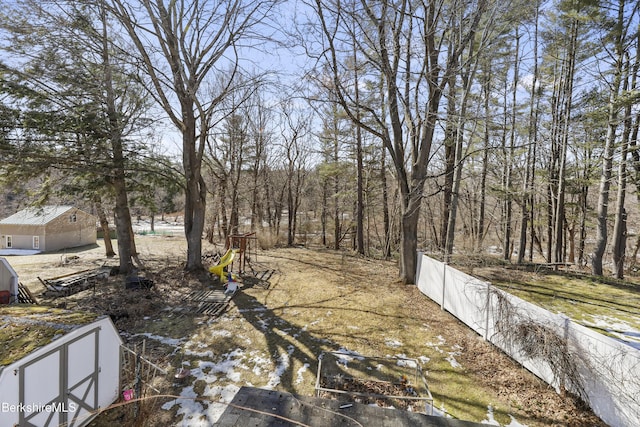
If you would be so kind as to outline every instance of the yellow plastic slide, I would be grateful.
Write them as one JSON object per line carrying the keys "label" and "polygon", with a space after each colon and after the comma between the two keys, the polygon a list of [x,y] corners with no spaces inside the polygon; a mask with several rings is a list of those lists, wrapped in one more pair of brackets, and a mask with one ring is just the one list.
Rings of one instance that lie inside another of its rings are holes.
{"label": "yellow plastic slide", "polygon": [[209,268],[209,272],[216,275],[220,278],[220,282],[224,283],[226,279],[226,275],[224,271],[224,268],[231,264],[234,259],[237,251],[233,249],[229,249],[220,259],[217,265],[212,266]]}

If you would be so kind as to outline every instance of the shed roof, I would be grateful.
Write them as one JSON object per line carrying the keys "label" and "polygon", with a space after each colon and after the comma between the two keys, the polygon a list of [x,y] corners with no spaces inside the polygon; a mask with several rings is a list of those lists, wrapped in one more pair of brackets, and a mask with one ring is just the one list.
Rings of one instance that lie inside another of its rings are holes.
{"label": "shed roof", "polygon": [[23,225],[44,225],[74,208],[73,206],[55,206],[52,205],[48,206],[44,206],[36,208],[33,207],[22,210],[0,221],[0,224]]}
{"label": "shed roof", "polygon": [[73,311],[43,306],[22,305],[2,306],[0,312],[0,367],[8,365],[20,359],[33,351],[50,343],[60,337],[77,328],[93,322],[100,317],[93,313]]}

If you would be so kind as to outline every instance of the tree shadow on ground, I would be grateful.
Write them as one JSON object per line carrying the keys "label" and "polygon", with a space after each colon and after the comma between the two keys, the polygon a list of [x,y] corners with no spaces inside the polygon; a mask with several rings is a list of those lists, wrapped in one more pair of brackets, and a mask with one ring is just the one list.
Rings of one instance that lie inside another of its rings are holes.
{"label": "tree shadow on ground", "polygon": [[[365,380],[379,376],[378,386],[385,381],[390,383],[394,380],[388,377],[383,380],[379,354],[361,354],[353,351],[340,342],[342,338],[347,342],[357,339],[367,342],[367,331],[350,329],[348,325],[342,325],[338,330],[328,326],[328,330],[314,328],[313,332],[308,331],[307,325],[296,324],[283,318],[278,312],[290,312],[296,310],[317,310],[322,312],[342,309],[338,300],[359,291],[355,289],[347,289],[338,295],[302,303],[286,303],[278,306],[268,307],[252,294],[245,292],[252,287],[252,281],[248,280],[240,293],[234,299],[240,314],[244,319],[264,334],[268,352],[274,369],[267,382],[266,388],[276,388],[295,394],[318,394],[316,387],[330,375],[338,374],[357,379],[362,379],[363,388],[350,390],[374,394],[365,387],[372,385]],[[363,316],[380,316],[381,327],[388,322],[403,322],[403,316],[376,312],[365,307],[348,310],[358,312]],[[348,401],[354,401],[354,395],[326,392],[322,396]],[[319,358],[323,358],[323,369],[319,376]],[[326,369],[329,363],[338,366],[337,370]],[[346,354],[337,358],[330,352],[337,352]],[[274,292],[278,289],[265,289],[265,292]],[[352,358],[354,362],[346,362]],[[400,380],[396,375],[395,380]]]}
{"label": "tree shadow on ground", "polygon": [[[307,331],[307,327],[294,324],[278,315],[275,311],[311,308],[321,308],[316,304],[322,304],[321,310],[339,307],[323,305],[338,298],[328,298],[308,304],[302,305],[294,304],[269,308],[259,301],[256,297],[241,291],[234,299],[240,314],[244,319],[264,334],[267,345],[267,351],[275,368],[275,372],[279,375],[279,381],[272,378],[267,385],[274,387],[278,385],[287,392],[297,393],[303,381],[309,381],[309,376],[304,380],[302,374],[307,371],[311,372],[314,383],[317,377],[318,369],[318,358],[325,352],[350,351],[337,341]],[[362,374],[367,373],[376,366],[371,365],[362,367]],[[344,336],[353,336],[345,332]],[[340,337],[341,334],[331,333]]]}

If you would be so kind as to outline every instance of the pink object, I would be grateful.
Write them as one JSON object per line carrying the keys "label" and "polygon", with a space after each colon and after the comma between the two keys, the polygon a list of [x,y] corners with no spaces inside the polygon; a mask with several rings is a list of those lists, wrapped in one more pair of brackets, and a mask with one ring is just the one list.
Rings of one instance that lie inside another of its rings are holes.
{"label": "pink object", "polygon": [[175,378],[178,379],[183,379],[190,375],[190,370],[188,369],[182,368],[175,374]]}
{"label": "pink object", "polygon": [[125,401],[129,401],[133,399],[134,397],[134,390],[132,389],[128,389],[123,391],[123,397]]}

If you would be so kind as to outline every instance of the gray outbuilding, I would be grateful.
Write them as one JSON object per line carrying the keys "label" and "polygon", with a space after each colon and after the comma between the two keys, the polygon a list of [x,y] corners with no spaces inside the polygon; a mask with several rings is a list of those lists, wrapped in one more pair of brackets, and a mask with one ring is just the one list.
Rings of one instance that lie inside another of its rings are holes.
{"label": "gray outbuilding", "polygon": [[37,208],[27,208],[0,221],[0,243],[2,249],[15,249],[45,251],[53,251],[63,249],[95,244],[97,237],[96,230],[97,218],[92,215],[72,206],[44,206]]}

